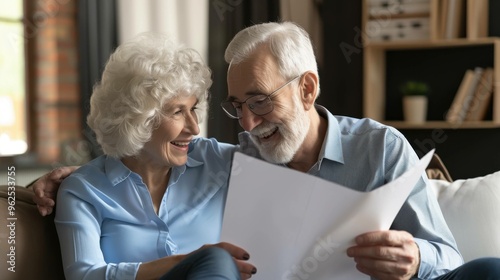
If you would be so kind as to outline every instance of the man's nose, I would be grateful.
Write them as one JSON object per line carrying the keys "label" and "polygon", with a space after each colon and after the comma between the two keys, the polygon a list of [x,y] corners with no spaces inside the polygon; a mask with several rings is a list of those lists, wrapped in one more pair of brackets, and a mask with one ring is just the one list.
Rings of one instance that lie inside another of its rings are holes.
{"label": "man's nose", "polygon": [[258,125],[262,122],[262,117],[255,114],[250,110],[246,104],[242,106],[241,111],[241,117],[239,120],[240,126],[246,131],[250,131],[252,130]]}

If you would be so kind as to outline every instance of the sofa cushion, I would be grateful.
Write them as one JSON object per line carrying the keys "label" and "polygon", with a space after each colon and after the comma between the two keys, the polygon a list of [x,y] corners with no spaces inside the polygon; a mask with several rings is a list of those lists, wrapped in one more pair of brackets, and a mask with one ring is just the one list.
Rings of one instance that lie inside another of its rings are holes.
{"label": "sofa cushion", "polygon": [[450,182],[442,180],[430,180],[432,188],[437,197],[444,216],[457,242],[458,247],[463,256],[465,261],[488,256],[500,257],[500,171],[486,176]]}
{"label": "sofa cushion", "polygon": [[[53,220],[53,215],[45,217],[41,216],[32,200],[34,194],[32,190],[19,186],[10,189],[6,186],[2,185],[0,190],[0,219],[3,223],[0,227],[0,246],[1,250],[0,261],[5,269],[1,274],[0,278],[4,280],[39,279],[64,279],[59,243],[57,234]],[[9,214],[9,206],[13,206],[12,210],[13,216]]]}

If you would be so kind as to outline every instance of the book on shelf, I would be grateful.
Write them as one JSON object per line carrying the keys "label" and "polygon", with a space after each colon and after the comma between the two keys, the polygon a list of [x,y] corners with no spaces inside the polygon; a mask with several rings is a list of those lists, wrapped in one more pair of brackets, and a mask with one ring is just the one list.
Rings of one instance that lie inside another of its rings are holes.
{"label": "book on shelf", "polygon": [[439,1],[439,11],[438,19],[439,21],[437,38],[441,39],[443,38],[446,31],[448,8],[450,0],[443,0]]}
{"label": "book on shelf", "polygon": [[477,67],[473,70],[470,69],[466,70],[465,74],[461,82],[448,112],[446,115],[446,121],[453,123],[460,123],[464,121],[468,110],[471,103],[471,100],[481,77],[482,76],[483,68]]}
{"label": "book on shelf", "polygon": [[486,68],[483,72],[474,93],[469,107],[467,113],[465,117],[465,121],[480,121],[485,119],[486,114],[487,110],[492,98],[493,86],[493,72],[494,72],[492,68]]}
{"label": "book on shelf", "polygon": [[449,0],[448,10],[447,13],[446,26],[444,36],[445,39],[459,38],[465,36],[465,16],[466,18],[465,11],[465,0]]}
{"label": "book on shelf", "polygon": [[438,30],[437,38],[442,39],[451,39],[456,38],[465,37],[465,28],[466,8],[466,4],[465,0],[443,0],[439,2],[438,23],[439,23]]}
{"label": "book on shelf", "polygon": [[469,39],[474,39],[488,36],[488,25],[489,17],[488,19],[489,11],[488,13],[489,5],[489,0],[467,0],[467,28],[466,32]]}

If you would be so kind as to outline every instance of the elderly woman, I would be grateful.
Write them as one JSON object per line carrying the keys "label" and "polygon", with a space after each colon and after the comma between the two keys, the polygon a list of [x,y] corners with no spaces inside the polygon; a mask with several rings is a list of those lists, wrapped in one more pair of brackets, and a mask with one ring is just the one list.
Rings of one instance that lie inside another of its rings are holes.
{"label": "elderly woman", "polygon": [[218,242],[227,187],[227,179],[234,146],[219,143],[212,139],[192,138],[199,133],[198,121],[207,106],[208,90],[211,84],[211,73],[194,50],[175,45],[163,36],[144,34],[135,40],[119,46],[109,59],[100,82],[94,88],[88,122],[105,154],[80,168],[64,180],[58,193],[55,221],[61,246],[65,274],[68,279],[141,279],[177,279],[231,279],[248,278],[257,270],[245,261],[250,257],[243,249],[228,243],[205,245]]}

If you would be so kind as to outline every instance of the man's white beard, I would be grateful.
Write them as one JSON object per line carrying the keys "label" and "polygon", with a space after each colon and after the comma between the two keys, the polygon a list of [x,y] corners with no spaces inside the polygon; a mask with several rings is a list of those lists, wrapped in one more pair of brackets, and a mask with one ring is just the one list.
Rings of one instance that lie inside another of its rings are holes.
{"label": "man's white beard", "polygon": [[[260,152],[262,158],[269,162],[277,164],[285,164],[291,162],[294,156],[302,144],[306,136],[309,129],[310,123],[309,117],[303,107],[298,104],[298,100],[295,100],[295,115],[292,115],[291,119],[285,121],[281,124],[275,124],[267,122],[260,125],[252,131],[251,136]],[[268,131],[278,126],[278,131],[275,133],[279,133],[281,138],[277,141],[271,141],[262,143],[258,137],[253,134],[260,135],[260,133],[254,133],[257,131]]]}

